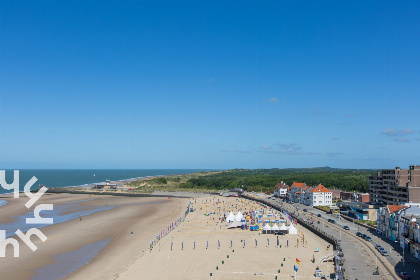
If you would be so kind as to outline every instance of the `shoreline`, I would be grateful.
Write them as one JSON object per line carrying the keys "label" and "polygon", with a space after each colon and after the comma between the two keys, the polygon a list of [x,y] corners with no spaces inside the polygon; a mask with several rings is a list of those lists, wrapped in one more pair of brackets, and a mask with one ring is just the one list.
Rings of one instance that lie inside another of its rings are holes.
{"label": "shoreline", "polygon": [[[177,216],[184,212],[188,203],[188,199],[182,198],[169,199],[158,197],[139,197],[91,196],[87,194],[49,194],[41,197],[39,203],[52,203],[58,206],[70,202],[77,202],[77,207],[72,205],[70,211],[81,212],[85,207],[95,209],[109,205],[116,207],[105,211],[99,211],[79,218],[75,217],[69,220],[46,226],[40,230],[48,237],[44,243],[36,237],[31,238],[37,248],[37,252],[32,252],[27,245],[18,238],[20,246],[19,263],[13,256],[13,251],[10,245],[6,251],[6,256],[0,264],[0,268],[5,279],[29,279],[45,269],[53,268],[56,262],[55,257],[66,256],[62,254],[74,252],[76,259],[72,262],[77,262],[78,257],[76,251],[102,240],[109,239],[109,243],[94,256],[76,270],[67,275],[61,275],[57,278],[81,279],[86,277],[77,277],[72,274],[84,275],[84,271],[89,271],[88,275],[98,275],[98,278],[112,279],[115,274],[123,270],[125,265],[136,258],[138,254],[147,250],[149,243],[166,224],[176,220]],[[16,199],[12,199],[0,213],[0,220],[9,219],[17,214],[17,210],[24,212],[28,211],[24,205],[27,200],[26,196]],[[113,256],[118,256],[117,260]]]}

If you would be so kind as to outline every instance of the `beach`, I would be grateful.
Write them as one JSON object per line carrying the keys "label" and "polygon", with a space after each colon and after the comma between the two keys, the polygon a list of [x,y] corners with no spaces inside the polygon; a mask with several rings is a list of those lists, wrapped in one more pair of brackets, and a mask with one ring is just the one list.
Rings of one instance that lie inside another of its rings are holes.
{"label": "beach", "polygon": [[[48,238],[44,243],[36,237],[31,238],[38,249],[33,253],[20,239],[20,258],[12,258],[13,251],[11,245],[7,245],[6,258],[1,260],[0,267],[2,274],[1,279],[39,279],[37,275],[48,275],[47,279],[59,279],[63,277],[62,272],[71,268],[78,268],[67,275],[67,279],[116,279],[118,274],[134,261],[144,255],[150,242],[162,228],[163,226],[171,223],[184,213],[188,204],[188,199],[180,198],[149,198],[55,194],[44,194],[37,204],[46,203],[52,203],[55,208],[72,203],[71,209],[67,209],[63,215],[73,214],[74,218],[68,221],[48,226],[40,229]],[[0,217],[0,223],[11,222],[17,216],[22,215],[28,211],[24,205],[28,199],[24,196],[18,199],[13,199],[8,195],[1,198],[10,201],[5,205],[1,206]],[[91,259],[87,259],[81,255],[74,255],[69,259],[63,259],[63,266],[53,266],[65,252],[74,252],[88,246],[89,251],[93,250],[92,245],[102,241],[103,248]],[[102,211],[79,217],[76,214],[98,208]]]}
{"label": "beach", "polygon": [[[332,263],[319,263],[320,258],[332,253],[332,247],[327,249],[328,243],[296,224],[298,235],[287,235],[277,236],[256,231],[236,229],[227,229],[227,223],[220,220],[224,213],[255,210],[263,210],[280,218],[280,214],[246,199],[205,195],[189,199],[185,198],[137,197],[119,197],[95,195],[45,194],[38,203],[51,203],[62,212],[62,205],[70,205],[61,215],[72,215],[73,219],[41,228],[41,230],[48,238],[44,243],[36,237],[31,238],[39,249],[33,252],[20,240],[20,258],[13,258],[11,246],[7,251],[6,257],[0,263],[3,279],[195,279],[265,279],[282,279],[294,275],[294,264],[298,269],[298,279],[311,279],[317,266],[326,274],[334,271]],[[10,202],[0,208],[0,223],[9,222],[28,211],[23,204],[29,199],[22,197],[18,199],[5,198]],[[179,218],[183,216],[190,202],[194,211],[190,213],[169,231],[165,232],[150,251],[150,242],[164,231]],[[94,208],[101,211],[83,216],[77,216],[81,213],[90,213]]]}
{"label": "beach", "polygon": [[[151,251],[146,253],[144,257],[138,259],[121,274],[119,279],[245,279],[290,279],[294,274],[294,265],[298,268],[297,279],[307,279],[314,278],[314,273],[317,267],[326,275],[334,272],[333,262],[319,263],[321,258],[333,252],[331,245],[327,250],[328,243],[297,224],[298,235],[285,235],[279,236],[279,246],[277,246],[277,236],[270,234],[264,234],[260,231],[253,231],[237,229],[227,229],[228,223],[218,220],[224,212],[247,212],[251,210],[270,210],[254,202],[242,198],[214,196],[208,196],[192,200],[195,211],[189,214],[180,226],[162,239]],[[315,257],[315,263],[311,262]],[[297,258],[301,264],[297,264]]]}

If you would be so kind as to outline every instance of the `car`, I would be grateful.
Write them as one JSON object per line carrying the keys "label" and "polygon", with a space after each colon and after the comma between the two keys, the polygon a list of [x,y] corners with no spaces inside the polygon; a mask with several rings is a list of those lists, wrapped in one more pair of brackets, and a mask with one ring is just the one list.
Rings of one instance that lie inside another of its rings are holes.
{"label": "car", "polygon": [[343,225],[343,229],[348,230],[349,230],[349,228],[346,224],[344,227]]}
{"label": "car", "polygon": [[285,235],[285,232],[279,231],[274,233],[276,234],[274,235]]}
{"label": "car", "polygon": [[366,234],[362,234],[360,237],[364,239],[366,239],[367,235]]}
{"label": "car", "polygon": [[307,212],[307,209],[303,209],[303,212]]}
{"label": "car", "polygon": [[382,247],[382,251],[380,248],[379,251],[381,254],[381,255],[386,256],[388,256],[388,254]]}
{"label": "car", "polygon": [[335,220],[331,219],[331,223],[335,224],[336,223]]}
{"label": "car", "polygon": [[376,232],[378,234],[382,234],[382,230],[381,229],[377,229]]}
{"label": "car", "polygon": [[383,250],[383,247],[381,245],[377,244],[376,243],[375,247],[378,251],[379,250],[382,248]]}
{"label": "car", "polygon": [[317,217],[321,217],[321,214],[317,214]]}
{"label": "car", "polygon": [[404,279],[411,279],[410,275],[406,272],[400,272],[400,276]]}
{"label": "car", "polygon": [[361,232],[357,232],[356,235],[356,236],[361,237],[362,235],[362,233]]}
{"label": "car", "polygon": [[367,236],[366,235],[365,240],[369,242],[372,241],[371,237]]}
{"label": "car", "polygon": [[330,222],[333,220],[329,218],[327,221]]}

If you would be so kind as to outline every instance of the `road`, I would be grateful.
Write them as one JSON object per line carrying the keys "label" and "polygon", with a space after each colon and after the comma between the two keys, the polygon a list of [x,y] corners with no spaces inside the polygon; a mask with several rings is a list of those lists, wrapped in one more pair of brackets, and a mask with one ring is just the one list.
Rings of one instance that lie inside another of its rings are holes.
{"label": "road", "polygon": [[[313,220],[316,227],[339,240],[341,240],[340,245],[345,255],[344,256],[345,261],[343,266],[345,270],[348,279],[401,279],[398,275],[402,268],[399,268],[399,260],[401,259],[394,249],[388,258],[383,256],[373,248],[376,243],[387,249],[383,241],[369,233],[365,227],[360,227],[360,232],[367,234],[372,237],[373,242],[368,242],[354,235],[359,229],[357,225],[343,219],[339,220],[337,216],[331,215],[311,207],[296,203],[292,205],[278,200],[266,199],[265,201],[279,207],[283,205],[287,212],[295,211],[301,218]],[[415,277],[414,268],[411,272],[407,264],[403,270],[412,275],[412,279],[420,279]],[[372,275],[378,265],[381,275]],[[330,218],[334,219],[337,223],[335,225],[328,222]],[[344,225],[350,226],[350,230],[343,230]],[[307,208],[307,213],[302,210]],[[317,217],[319,213],[322,217]],[[295,208],[298,207],[298,212]]]}

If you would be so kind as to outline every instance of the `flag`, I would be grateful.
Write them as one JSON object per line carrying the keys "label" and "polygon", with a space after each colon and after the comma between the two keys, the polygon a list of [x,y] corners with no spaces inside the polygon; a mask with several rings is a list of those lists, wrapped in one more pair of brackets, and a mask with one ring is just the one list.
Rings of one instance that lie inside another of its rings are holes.
{"label": "flag", "polygon": [[295,264],[294,266],[294,269],[297,273],[298,269],[298,268]]}
{"label": "flag", "polygon": [[299,261],[296,257],[296,263],[299,264],[300,264],[300,259]]}

